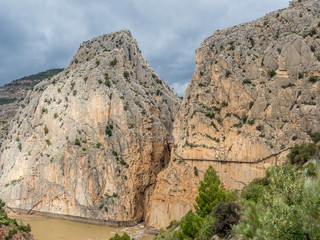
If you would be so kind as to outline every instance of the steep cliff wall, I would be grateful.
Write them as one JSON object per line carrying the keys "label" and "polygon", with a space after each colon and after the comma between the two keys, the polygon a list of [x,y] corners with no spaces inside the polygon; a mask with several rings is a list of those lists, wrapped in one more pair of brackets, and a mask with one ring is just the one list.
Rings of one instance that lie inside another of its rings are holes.
{"label": "steep cliff wall", "polygon": [[81,44],[69,67],[51,79],[41,82],[28,95],[10,125],[8,135],[1,148],[0,169],[0,196],[9,207],[104,220],[134,223],[143,219],[150,195],[157,175],[169,159],[169,150],[168,143],[171,139],[174,117],[179,105],[179,99],[173,92],[154,72],[141,55],[136,42],[129,31],[126,30],[102,36]]}
{"label": "steep cliff wall", "polygon": [[[309,133],[320,131],[320,39],[320,1],[297,1],[288,8],[271,13],[258,20],[226,29],[215,31],[212,36],[206,38],[197,50],[196,70],[187,89],[180,109],[175,120],[173,133],[175,146],[172,152],[172,163],[159,175],[148,213],[148,224],[157,227],[165,227],[172,219],[178,219],[192,207],[199,181],[207,167],[212,163],[227,188],[240,189],[254,178],[264,176],[266,168],[283,161],[290,148],[301,142],[310,140]],[[199,171],[199,176],[195,176],[195,168]]]}

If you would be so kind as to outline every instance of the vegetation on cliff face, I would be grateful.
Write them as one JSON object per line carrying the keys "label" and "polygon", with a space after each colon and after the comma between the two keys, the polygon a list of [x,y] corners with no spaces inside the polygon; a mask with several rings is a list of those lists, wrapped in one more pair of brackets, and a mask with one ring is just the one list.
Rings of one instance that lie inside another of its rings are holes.
{"label": "vegetation on cliff face", "polygon": [[237,197],[234,193],[226,190],[220,181],[214,169],[210,166],[206,172],[204,178],[199,187],[199,195],[196,199],[195,212],[190,211],[179,221],[174,221],[167,227],[167,231],[162,231],[156,239],[210,239],[215,235],[223,238],[242,239],[272,239],[276,240],[285,239],[320,239],[320,161],[318,155],[320,148],[320,143],[318,138],[312,137],[314,143],[303,144],[295,146],[288,155],[288,162],[281,165],[267,169],[266,173],[266,177],[254,180],[243,189],[241,195]]}
{"label": "vegetation on cliff face", "polygon": [[[31,229],[29,224],[25,226],[26,225],[21,224],[19,225],[15,219],[8,218],[8,217],[4,209],[5,204],[0,198],[0,229],[1,227],[0,234],[0,239],[3,239],[7,240],[12,239],[14,235],[19,234],[26,239],[30,239],[31,235],[25,233],[30,233]],[[6,226],[7,229],[6,229],[2,226]]]}

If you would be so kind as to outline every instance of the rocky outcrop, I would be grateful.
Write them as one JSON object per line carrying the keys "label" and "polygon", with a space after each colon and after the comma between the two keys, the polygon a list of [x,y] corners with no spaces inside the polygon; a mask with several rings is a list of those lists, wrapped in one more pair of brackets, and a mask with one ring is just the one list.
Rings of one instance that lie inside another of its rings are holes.
{"label": "rocky outcrop", "polygon": [[[210,164],[214,166],[227,188],[239,189],[255,178],[264,176],[266,168],[284,161],[289,149],[298,143],[310,140],[309,133],[320,131],[320,40],[320,26],[319,1],[296,1],[288,8],[271,13],[258,20],[214,32],[212,36],[205,39],[196,52],[197,67],[185,94],[174,124],[174,146],[172,160],[163,173],[159,174],[147,217],[150,226],[165,227],[171,220],[179,218],[192,208],[194,199],[197,193],[196,189],[203,173]],[[200,177],[195,176],[197,171]]]}
{"label": "rocky outcrop", "polygon": [[67,215],[133,224],[144,219],[148,203],[157,175],[169,161],[171,136],[174,118],[179,106],[179,100],[170,87],[157,76],[142,56],[135,40],[127,29],[119,32],[102,36],[81,44],[75,56],[68,67],[64,71],[52,78],[41,82],[28,94],[9,127],[9,133],[1,148],[0,171],[0,196],[10,208],[15,208]]}

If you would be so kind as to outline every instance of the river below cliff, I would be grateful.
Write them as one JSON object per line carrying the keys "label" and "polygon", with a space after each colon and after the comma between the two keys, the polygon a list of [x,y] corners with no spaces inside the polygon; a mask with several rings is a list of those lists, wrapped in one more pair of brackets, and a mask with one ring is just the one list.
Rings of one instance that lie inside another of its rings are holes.
{"label": "river below cliff", "polygon": [[143,240],[150,240],[155,236],[145,234],[145,227],[142,225],[138,225],[134,227],[121,228],[117,228],[87,224],[70,221],[37,217],[33,218],[22,218],[16,220],[19,222],[21,221],[25,224],[30,224],[32,230],[31,232],[37,240],[99,240],[106,240],[118,233],[121,235],[125,232],[136,239]]}

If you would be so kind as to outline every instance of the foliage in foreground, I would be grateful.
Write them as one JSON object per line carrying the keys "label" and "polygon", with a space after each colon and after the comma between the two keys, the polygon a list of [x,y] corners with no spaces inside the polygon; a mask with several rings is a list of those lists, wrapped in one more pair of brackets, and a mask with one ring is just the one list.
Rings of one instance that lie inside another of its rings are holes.
{"label": "foliage in foreground", "polygon": [[190,210],[186,215],[182,217],[181,221],[174,221],[167,227],[168,231],[164,231],[155,239],[170,239],[174,240],[176,239],[180,240],[185,239],[210,239],[214,235],[218,235],[222,237],[229,235],[233,224],[235,224],[239,221],[239,217],[238,213],[239,207],[235,202],[236,198],[236,194],[234,192],[226,190],[212,166],[210,166],[204,175],[204,179],[200,182],[200,186],[198,189],[199,194],[196,199],[195,212]]}
{"label": "foliage in foreground", "polygon": [[279,167],[274,167],[268,170],[268,175],[269,185],[264,188],[264,193],[257,198],[245,200],[243,205],[245,209],[242,215],[242,219],[238,226],[234,229],[241,234],[244,239],[307,239],[320,239],[320,186],[319,169],[315,178],[310,178],[301,172],[297,171],[292,165],[286,164]]}
{"label": "foliage in foreground", "polygon": [[12,227],[13,228],[9,230],[9,235],[4,238],[6,239],[4,240],[11,239],[13,235],[17,233],[19,231],[26,232],[30,232],[31,230],[31,228],[29,224],[25,226],[26,225],[21,224],[19,225],[15,219],[8,218],[8,217],[4,209],[5,204],[0,198],[0,227],[3,225]]}
{"label": "foliage in foreground", "polygon": [[134,238],[130,238],[130,236],[126,233],[125,233],[121,236],[117,233],[113,236],[115,237],[110,238],[110,240],[134,240]]}
{"label": "foliage in foreground", "polygon": [[243,199],[243,210],[240,223],[233,229],[237,232],[242,235],[242,239],[268,239],[272,240],[285,239],[307,240],[320,239],[320,172],[319,149],[320,133],[315,133],[310,135],[314,143],[297,145],[291,150],[287,157],[289,162],[278,167],[274,167],[267,169],[265,178],[254,180],[244,188],[241,195]]}
{"label": "foliage in foreground", "polygon": [[243,239],[248,239],[256,240],[260,239],[281,240],[285,239],[306,240],[311,240],[320,239],[320,162],[319,158],[320,142],[320,134],[312,134],[313,143],[297,145],[293,148],[288,156],[288,163],[267,169],[266,173],[266,177],[253,180],[250,184],[243,188],[240,199],[237,200],[233,193],[225,189],[213,168],[209,167],[199,188],[199,194],[196,199],[195,212],[190,211],[179,221],[174,221],[167,227],[167,231],[162,231],[155,239],[200,239],[198,240],[211,239],[215,234],[222,238]]}

